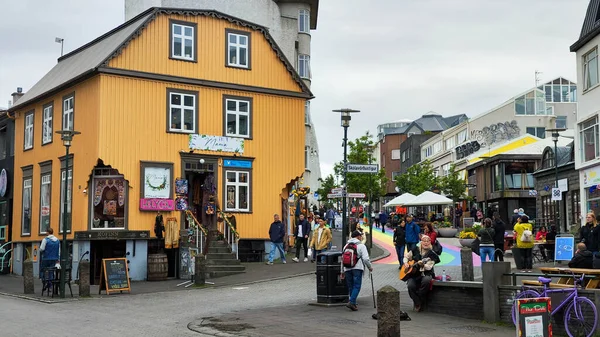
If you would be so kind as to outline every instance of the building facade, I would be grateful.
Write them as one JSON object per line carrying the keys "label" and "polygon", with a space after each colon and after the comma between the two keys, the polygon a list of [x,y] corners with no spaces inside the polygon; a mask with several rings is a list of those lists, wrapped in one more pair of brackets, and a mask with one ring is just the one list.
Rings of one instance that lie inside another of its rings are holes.
{"label": "building facade", "polygon": [[[12,253],[11,237],[12,231],[12,220],[13,192],[15,185],[13,180],[14,166],[14,119],[10,118],[7,110],[0,109],[0,274],[6,274],[10,272],[10,265]],[[22,94],[16,91],[13,95],[13,101],[16,101]]]}
{"label": "building facade", "polygon": [[[311,31],[317,28],[319,0],[239,0],[231,1],[209,0],[125,0],[125,19],[128,20],[151,7],[189,8],[193,9],[214,10],[261,25],[267,28],[282,52],[294,67],[305,83],[310,88],[312,80],[311,59]],[[310,101],[307,100],[305,110],[305,172],[303,176],[303,186],[310,186],[312,191],[316,191],[320,186],[321,171],[320,167],[319,150],[316,135],[316,131],[311,116]],[[317,199],[312,192],[306,196],[311,205],[317,205]]]}
{"label": "building facade", "polygon": [[[201,220],[216,207],[236,216],[237,229],[242,241],[266,242],[273,214],[287,214],[287,197],[304,172],[305,107],[312,94],[265,27],[214,11],[151,8],[104,35],[60,58],[58,64],[35,85],[9,111],[16,119],[15,149],[15,204],[12,237],[16,252],[14,262],[15,273],[20,274],[23,260],[43,237],[47,222],[59,233],[63,230],[64,219],[72,219],[67,230],[74,271],[79,259],[86,253],[90,254],[93,281],[98,279],[100,259],[127,256],[132,280],[146,279],[148,256],[163,244],[169,258],[169,276],[177,277],[177,270],[171,264],[177,265],[179,233],[190,226],[188,213]],[[81,131],[72,142],[68,158],[56,130]],[[154,229],[158,216],[164,217],[165,238],[157,241]],[[273,152],[278,154],[277,165],[273,164]],[[68,204],[66,213],[58,206]]]}

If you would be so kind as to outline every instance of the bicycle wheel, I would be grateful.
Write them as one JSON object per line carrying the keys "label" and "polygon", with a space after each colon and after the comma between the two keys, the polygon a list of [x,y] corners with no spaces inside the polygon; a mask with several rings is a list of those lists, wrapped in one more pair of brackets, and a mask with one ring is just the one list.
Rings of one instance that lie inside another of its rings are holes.
{"label": "bicycle wheel", "polygon": [[528,290],[521,291],[520,293],[515,296],[514,301],[511,312],[513,324],[517,325],[517,308],[518,304],[517,301],[518,299],[529,298],[536,298],[541,297],[539,293],[536,291],[532,289],[528,289]]}
{"label": "bicycle wheel", "polygon": [[566,333],[571,337],[582,336],[589,337],[594,335],[597,324],[597,311],[593,302],[589,299],[585,297],[579,297],[569,305],[565,311],[564,321]]}

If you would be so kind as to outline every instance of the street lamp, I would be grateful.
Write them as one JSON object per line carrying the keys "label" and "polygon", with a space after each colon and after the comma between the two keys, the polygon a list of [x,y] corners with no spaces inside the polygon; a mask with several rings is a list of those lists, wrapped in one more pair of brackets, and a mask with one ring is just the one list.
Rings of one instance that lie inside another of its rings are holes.
{"label": "street lamp", "polygon": [[[368,213],[367,213],[369,228],[368,244],[369,252],[372,247],[372,241],[373,229],[372,220],[373,222],[372,215],[372,200],[373,194],[372,187],[372,177],[373,173],[369,173],[369,186],[368,209]],[[377,147],[372,145],[365,148],[369,151],[368,156],[368,164],[371,165],[372,163],[372,153]]]}
{"label": "street lamp", "polygon": [[61,45],[61,58],[63,55],[63,51],[64,39],[62,38],[56,37],[55,40],[56,43],[60,43]]}
{"label": "street lamp", "polygon": [[344,109],[332,110],[334,112],[341,113],[341,125],[344,129],[344,136],[343,140],[344,152],[344,156],[343,161],[344,169],[342,197],[342,249],[346,244],[346,242],[349,235],[349,230],[347,220],[347,153],[347,130],[350,124],[351,117],[351,113],[357,113],[361,110],[356,110],[345,108]]}
{"label": "street lamp", "polygon": [[[546,132],[551,132],[552,139],[554,143],[554,153],[553,158],[554,156],[555,176],[555,184],[556,188],[559,188],[558,183],[558,165],[557,144],[559,136],[559,132],[565,131],[567,129],[558,128],[553,129],[546,129]],[[555,203],[555,216],[557,227],[558,232],[560,233],[560,201],[556,200]],[[565,224],[564,231],[567,232],[566,225],[566,221]],[[562,190],[561,193],[562,195]]]}
{"label": "street lamp", "polygon": [[69,150],[72,140],[75,135],[80,134],[80,132],[71,130],[61,130],[55,132],[61,135],[61,139],[66,149],[65,164],[65,185],[63,193],[64,197],[62,224],[62,236],[61,259],[60,279],[59,286],[60,298],[65,298],[66,269],[68,260],[67,231],[70,224],[70,218],[67,217],[68,201],[67,195],[68,196]]}
{"label": "street lamp", "polygon": [[489,156],[480,156],[479,158],[483,159],[483,170],[484,190],[484,199],[482,211],[484,218],[487,216],[486,210],[487,206],[487,173],[486,171],[487,167],[487,163],[486,159],[492,158]]}

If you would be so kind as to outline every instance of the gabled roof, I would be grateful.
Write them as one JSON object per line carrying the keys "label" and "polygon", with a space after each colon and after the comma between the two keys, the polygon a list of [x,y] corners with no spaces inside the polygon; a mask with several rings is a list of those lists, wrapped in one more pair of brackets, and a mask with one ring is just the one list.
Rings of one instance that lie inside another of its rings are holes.
{"label": "gabled roof", "polygon": [[600,0],[590,0],[584,20],[581,31],[579,39],[570,47],[570,52],[575,52],[580,49],[584,45],[600,33]]}
{"label": "gabled roof", "polygon": [[204,10],[169,8],[152,7],[126,22],[103,35],[59,58],[58,63],[23,96],[9,111],[14,111],[34,101],[63,88],[71,85],[97,72],[99,68],[107,66],[109,61],[120,54],[133,39],[142,34],[143,29],[159,15],[169,14],[188,15],[199,15],[208,16],[220,19],[224,19],[241,26],[251,28],[262,33],[288,71],[301,88],[304,93],[312,97],[310,90],[303,81],[270,34],[268,28],[213,10]]}

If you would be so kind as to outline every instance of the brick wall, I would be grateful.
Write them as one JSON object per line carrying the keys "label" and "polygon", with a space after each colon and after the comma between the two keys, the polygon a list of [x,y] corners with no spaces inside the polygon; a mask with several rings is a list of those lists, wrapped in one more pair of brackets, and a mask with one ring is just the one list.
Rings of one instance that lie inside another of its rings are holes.
{"label": "brick wall", "polygon": [[483,320],[483,288],[481,283],[477,282],[464,282],[454,281],[452,282],[435,282],[433,288],[429,294],[427,304],[427,311],[453,316],[461,317],[467,317],[478,320]]}

